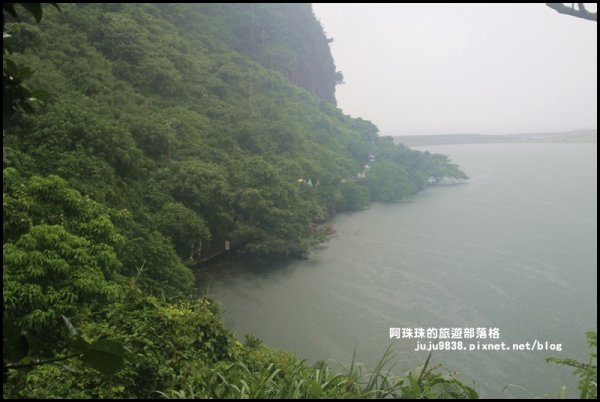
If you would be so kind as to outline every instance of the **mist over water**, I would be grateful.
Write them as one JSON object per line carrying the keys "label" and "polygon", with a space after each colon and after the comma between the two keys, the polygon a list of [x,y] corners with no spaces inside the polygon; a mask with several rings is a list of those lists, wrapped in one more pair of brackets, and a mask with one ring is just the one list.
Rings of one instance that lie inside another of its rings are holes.
{"label": "mist over water", "polygon": [[[337,235],[328,242],[313,249],[310,260],[293,262],[277,267],[227,267],[211,276],[209,293],[222,302],[226,324],[235,330],[240,339],[245,334],[255,335],[271,346],[294,351],[311,362],[328,357],[340,363],[349,362],[356,347],[357,359],[372,368],[391,342],[396,348],[398,368],[414,368],[424,362],[428,352],[415,352],[416,340],[389,340],[389,327],[496,327],[500,329],[500,340],[508,344],[541,341],[562,344],[562,351],[526,351],[434,352],[432,360],[460,373],[462,379],[472,379],[483,397],[530,397],[557,393],[561,384],[569,385],[570,395],[575,395],[575,382],[570,370],[544,363],[546,356],[569,357],[585,360],[588,351],[583,332],[597,328],[597,152],[595,144],[485,144],[426,147],[429,151],[447,154],[471,177],[465,185],[432,187],[401,204],[373,204],[369,210],[337,216],[333,222]],[[528,391],[512,387],[499,394],[506,384],[523,385]]]}

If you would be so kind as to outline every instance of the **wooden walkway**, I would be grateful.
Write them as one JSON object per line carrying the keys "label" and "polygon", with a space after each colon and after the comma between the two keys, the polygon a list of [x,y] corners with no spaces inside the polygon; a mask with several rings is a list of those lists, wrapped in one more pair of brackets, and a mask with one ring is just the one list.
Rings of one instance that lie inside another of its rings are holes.
{"label": "wooden walkway", "polygon": [[231,250],[227,250],[223,249],[223,250],[216,252],[208,256],[198,260],[195,262],[198,264],[205,262],[217,257],[218,256],[223,254]]}

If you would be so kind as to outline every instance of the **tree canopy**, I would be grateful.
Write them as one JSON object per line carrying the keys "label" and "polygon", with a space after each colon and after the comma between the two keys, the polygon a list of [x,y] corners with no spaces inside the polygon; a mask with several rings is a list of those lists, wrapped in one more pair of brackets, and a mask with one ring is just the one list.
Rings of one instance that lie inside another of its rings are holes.
{"label": "tree canopy", "polygon": [[[194,298],[194,265],[223,251],[226,241],[236,253],[283,257],[301,254],[314,240],[314,227],[336,212],[367,208],[371,200],[398,201],[425,187],[430,177],[466,177],[444,157],[411,150],[380,136],[371,122],[346,116],[335,106],[334,87],[343,77],[334,67],[327,39],[308,4],[211,5],[207,4],[70,4],[52,8],[26,4],[22,14],[12,2],[4,6],[4,106],[9,108],[3,119],[3,315],[8,332],[4,357],[5,397],[67,397],[71,398],[148,397],[190,386],[206,397],[224,396],[219,378],[249,381],[260,373],[283,384],[296,369],[304,380],[315,373],[291,355],[257,346],[256,341],[242,346],[221,322],[217,306],[210,300]],[[309,386],[301,389],[304,396],[362,395],[359,388]],[[35,93],[53,94],[32,114]],[[473,395],[469,387],[458,388],[457,395]]]}

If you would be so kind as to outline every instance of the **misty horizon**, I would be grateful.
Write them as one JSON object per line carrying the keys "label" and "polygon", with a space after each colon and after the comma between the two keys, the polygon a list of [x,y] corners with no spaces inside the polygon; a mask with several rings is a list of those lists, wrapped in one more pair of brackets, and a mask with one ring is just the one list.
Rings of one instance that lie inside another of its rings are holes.
{"label": "misty horizon", "polygon": [[461,131],[460,130],[432,131],[421,131],[417,130],[404,132],[380,132],[380,135],[387,136],[428,136],[451,135],[478,135],[501,136],[527,135],[558,134],[568,134],[586,132],[597,132],[597,127],[592,128],[587,128],[567,130],[545,131],[512,132],[501,132],[497,133],[483,132],[477,132],[465,130]]}
{"label": "misty horizon", "polygon": [[560,14],[542,4],[313,4],[314,13],[321,23],[328,38],[334,39],[330,46],[337,69],[343,73],[345,84],[336,87],[337,106],[346,114],[372,121],[384,135],[483,134],[496,135],[522,133],[543,133],[595,129],[597,124],[597,23]]}

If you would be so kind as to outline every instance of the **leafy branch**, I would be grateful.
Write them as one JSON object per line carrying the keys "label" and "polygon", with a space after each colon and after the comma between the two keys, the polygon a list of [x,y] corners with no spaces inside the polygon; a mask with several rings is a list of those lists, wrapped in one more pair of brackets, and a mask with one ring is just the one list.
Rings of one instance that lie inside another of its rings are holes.
{"label": "leafy branch", "polygon": [[32,358],[27,355],[34,355],[45,354],[44,344],[38,339],[25,331],[21,331],[13,321],[3,319],[3,363],[4,383],[6,380],[8,370],[32,368],[41,365],[64,361],[79,356],[85,364],[99,372],[106,377],[110,377],[123,367],[125,356],[125,349],[120,343],[107,339],[101,339],[91,343],[84,339],[67,317],[61,315],[65,327],[63,335],[67,343],[70,354],[48,358]]}

